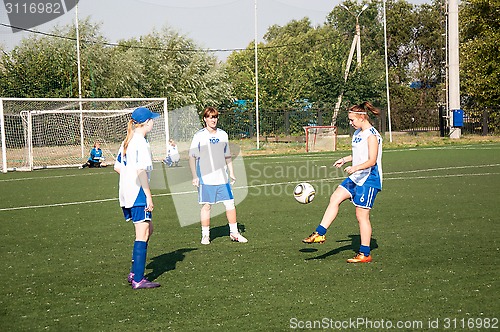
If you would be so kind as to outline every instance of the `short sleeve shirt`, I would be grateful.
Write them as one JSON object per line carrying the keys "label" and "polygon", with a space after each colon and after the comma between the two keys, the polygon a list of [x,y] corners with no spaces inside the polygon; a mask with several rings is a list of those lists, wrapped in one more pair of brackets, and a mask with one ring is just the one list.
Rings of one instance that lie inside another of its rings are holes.
{"label": "short sleeve shirt", "polygon": [[121,146],[115,163],[115,168],[120,168],[119,193],[120,206],[128,208],[147,205],[146,200],[146,196],[143,190],[138,177],[138,170],[146,170],[149,179],[150,173],[153,169],[150,146],[146,139],[141,134],[134,134],[127,147],[126,156],[123,156],[123,145]]}
{"label": "short sleeve shirt", "polygon": [[381,160],[382,156],[382,138],[378,132],[373,126],[363,131],[359,129],[354,132],[352,140],[352,164],[353,166],[361,164],[367,161],[369,157],[368,152],[368,137],[375,135],[378,141],[378,151],[376,164],[370,168],[358,171],[350,175],[349,178],[358,186],[365,185],[382,190],[382,164]]}
{"label": "short sleeve shirt", "polygon": [[194,157],[196,161],[196,171],[201,184],[212,185],[219,185],[228,183],[229,179],[227,171],[226,159],[231,157],[227,132],[218,128],[215,133],[211,133],[205,128],[195,133],[191,144],[189,153],[191,157]]}

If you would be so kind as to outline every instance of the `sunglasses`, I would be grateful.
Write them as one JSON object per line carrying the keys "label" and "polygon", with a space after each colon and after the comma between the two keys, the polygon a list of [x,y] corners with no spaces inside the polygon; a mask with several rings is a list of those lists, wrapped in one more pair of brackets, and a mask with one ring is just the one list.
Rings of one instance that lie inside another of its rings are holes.
{"label": "sunglasses", "polygon": [[206,117],[209,119],[218,119],[218,115],[215,115],[211,116]]}

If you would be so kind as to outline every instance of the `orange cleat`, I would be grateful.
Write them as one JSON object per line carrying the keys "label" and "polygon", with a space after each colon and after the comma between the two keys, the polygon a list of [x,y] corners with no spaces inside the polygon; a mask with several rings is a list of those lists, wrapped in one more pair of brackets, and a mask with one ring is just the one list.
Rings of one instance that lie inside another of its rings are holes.
{"label": "orange cleat", "polygon": [[302,242],[307,244],[318,243],[322,244],[323,243],[326,241],[326,235],[320,235],[316,232],[314,232],[308,237],[302,240]]}
{"label": "orange cleat", "polygon": [[372,255],[365,256],[363,253],[358,253],[355,257],[347,260],[348,263],[368,263],[372,261]]}

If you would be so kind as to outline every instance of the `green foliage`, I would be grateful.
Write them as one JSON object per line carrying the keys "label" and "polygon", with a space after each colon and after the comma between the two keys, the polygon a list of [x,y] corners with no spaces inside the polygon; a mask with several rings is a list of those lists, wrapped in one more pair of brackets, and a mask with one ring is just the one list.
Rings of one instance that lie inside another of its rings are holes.
{"label": "green foliage", "polygon": [[[475,320],[464,329],[480,330],[475,319],[498,318],[499,268],[497,263],[499,242],[498,201],[500,150],[499,144],[454,145],[448,140],[448,146],[406,149],[402,148],[384,152],[384,189],[377,197],[371,216],[373,228],[372,245],[373,263],[353,266],[345,262],[359,247],[359,229],[352,204],[346,201],[341,207],[337,219],[328,230],[326,244],[306,245],[300,241],[312,232],[320,221],[332,192],[346,175],[332,167],[332,161],[344,155],[346,151],[326,154],[296,155],[245,157],[249,195],[237,205],[239,223],[244,226],[248,244],[230,243],[225,215],[212,217],[212,243],[207,246],[200,245],[200,224],[180,228],[171,194],[167,188],[153,189],[155,230],[148,247],[146,275],[163,285],[158,289],[133,291],[126,281],[134,238],[133,225],[125,222],[117,201],[117,174],[110,169],[64,169],[2,174],[0,209],[20,208],[1,212],[0,253],[2,287],[0,291],[1,331],[122,331],[127,330],[170,331],[288,331],[292,318],[314,321],[326,317],[338,322],[365,318],[373,322],[422,321],[424,326],[397,330],[429,330],[428,321],[439,319],[443,331],[444,319]],[[294,183],[307,180],[317,188],[317,195],[313,203],[303,206],[294,201],[292,194]],[[235,189],[236,200],[242,199],[240,189]],[[155,165],[155,171],[163,172],[161,165]],[[360,325],[359,330],[375,330]]]}
{"label": "green foliage", "polygon": [[[344,73],[350,48],[355,32],[355,14],[359,14],[364,4],[346,0],[343,4],[348,10],[337,5],[327,17],[325,25],[313,28],[307,18],[280,26],[275,25],[269,28],[264,43],[259,44],[259,95],[262,112],[293,108],[297,100],[307,100],[315,106],[324,105],[333,105],[342,91],[344,95],[342,109],[366,99],[383,109],[386,105],[382,1],[371,1],[359,17],[361,38],[362,64],[359,68],[354,58],[345,84]],[[436,110],[439,104],[444,102],[443,86],[444,74],[444,23],[443,8],[438,4],[416,6],[403,1],[387,1],[388,54],[391,91],[396,92],[391,95],[392,119],[403,124],[406,110],[414,108]],[[237,99],[254,99],[255,89],[253,47],[253,43],[244,51],[234,53],[227,61],[230,79]],[[407,88],[414,81],[421,85],[414,89]]]}
{"label": "green foliage", "polygon": [[[99,26],[92,23],[87,19],[79,23],[81,46],[81,69],[82,97],[169,97],[169,109],[194,104],[201,108],[205,105],[218,105],[231,98],[231,87],[228,81],[224,66],[219,63],[214,56],[198,50],[194,43],[167,27],[160,32],[153,32],[140,38],[120,41],[118,45],[111,47],[100,33]],[[47,37],[32,37],[25,40],[9,54],[4,54],[1,59],[0,74],[0,95],[7,97],[78,97],[78,85],[75,28],[71,25],[55,30],[52,34],[62,38]]]}
{"label": "green foliage", "polygon": [[[2,56],[0,69],[0,94],[5,97],[78,97],[78,81],[75,36],[75,29],[69,26],[64,29],[56,28],[53,33],[63,38],[39,37],[35,35],[22,41],[9,55]],[[82,52],[84,60],[86,54],[98,53],[92,43],[104,40],[98,33],[99,26],[91,24],[88,20],[81,22],[80,37],[88,41],[89,47]],[[90,80],[89,71],[82,69],[82,82],[86,82],[87,87]],[[87,69],[87,62],[82,62],[82,68]]]}
{"label": "green foliage", "polygon": [[[367,100],[382,108],[386,108],[383,18],[383,0],[358,2],[347,0],[340,6],[334,6],[322,25],[313,26],[307,17],[289,22],[283,26],[275,25],[269,27],[262,42],[258,45],[259,105],[263,114],[268,111],[299,109],[302,102],[308,102],[315,108],[332,108],[341,92],[344,96],[341,108],[345,109],[352,104]],[[254,43],[249,43],[245,50],[232,52],[225,63],[221,63],[212,55],[199,49],[195,43],[167,26],[144,36],[121,41],[116,45],[110,45],[100,32],[100,26],[87,18],[80,23],[82,97],[168,97],[170,109],[193,104],[199,109],[211,104],[225,109],[233,107],[233,99],[255,101],[255,72]],[[429,113],[446,103],[445,89],[446,9],[442,0],[435,0],[429,4],[414,5],[404,0],[387,0],[386,4],[389,81],[391,96],[391,112],[393,123],[404,123],[408,110],[425,108]],[[44,36],[27,38],[10,53],[0,55],[0,95],[8,97],[78,97],[78,86],[74,26],[67,26],[53,31],[59,38]],[[494,0],[464,0],[460,7],[460,48],[462,100],[468,109],[474,110],[486,107],[497,108],[500,103],[498,84],[500,80],[500,48],[497,42],[500,38],[500,4]],[[356,16],[366,3],[368,7],[358,16],[361,36],[362,65],[358,67],[354,58],[346,83],[344,77],[349,51],[355,32]],[[408,88],[413,83],[417,83],[416,88]]]}
{"label": "green foliage", "polygon": [[470,105],[474,103],[488,107],[499,107],[500,103],[500,90],[497,85],[500,80],[500,47],[498,41],[500,38],[500,3],[496,0],[468,0],[462,2],[460,8],[460,35],[461,41],[460,52],[462,87],[465,93],[466,99],[466,104]]}
{"label": "green foliage", "polygon": [[[360,68],[352,68],[352,76],[345,85],[343,79],[349,48],[351,41],[329,25],[318,27],[312,27],[309,20],[306,18],[299,21],[293,21],[282,27],[276,25],[271,27],[265,37],[266,43],[259,45],[259,94],[263,110],[296,108],[297,101],[306,100],[310,102],[319,104],[335,100],[342,90],[348,90],[348,94],[355,100],[373,99],[375,95],[380,96],[381,92],[379,82],[383,82],[383,58],[374,54],[367,55],[367,66]],[[228,60],[228,69],[231,80],[234,84],[235,92],[244,91],[247,99],[251,99],[254,93],[252,88],[255,83],[254,78],[250,73],[249,69],[253,69],[254,61],[250,55],[251,46],[246,50],[230,56]],[[238,96],[240,100],[246,98]]]}

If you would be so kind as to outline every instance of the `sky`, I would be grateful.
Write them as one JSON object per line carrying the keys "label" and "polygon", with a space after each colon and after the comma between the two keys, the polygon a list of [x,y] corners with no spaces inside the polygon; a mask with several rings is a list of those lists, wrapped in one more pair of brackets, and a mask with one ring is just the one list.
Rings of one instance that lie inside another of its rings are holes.
{"label": "sky", "polygon": [[[101,32],[112,44],[123,39],[137,38],[150,33],[155,29],[159,31],[165,26],[169,26],[182,35],[193,40],[201,49],[222,50],[244,49],[255,39],[255,0],[80,0],[78,4],[78,17],[82,19],[90,17],[91,22],[101,24]],[[308,16],[314,26],[324,23],[326,17],[342,0],[257,0],[257,39],[261,41],[269,26],[276,24],[282,26],[293,20],[298,20]],[[8,51],[20,43],[21,39],[29,36],[29,32],[21,32],[13,33],[10,28],[0,26],[0,42]],[[47,23],[38,26],[31,29],[43,32],[50,33],[54,26],[63,26],[74,23],[75,17],[75,8],[65,14]],[[0,6],[0,23],[10,24],[3,2]],[[231,53],[228,51],[213,52],[219,59],[224,59]],[[418,4],[431,1],[429,0],[406,0],[411,3]]]}

